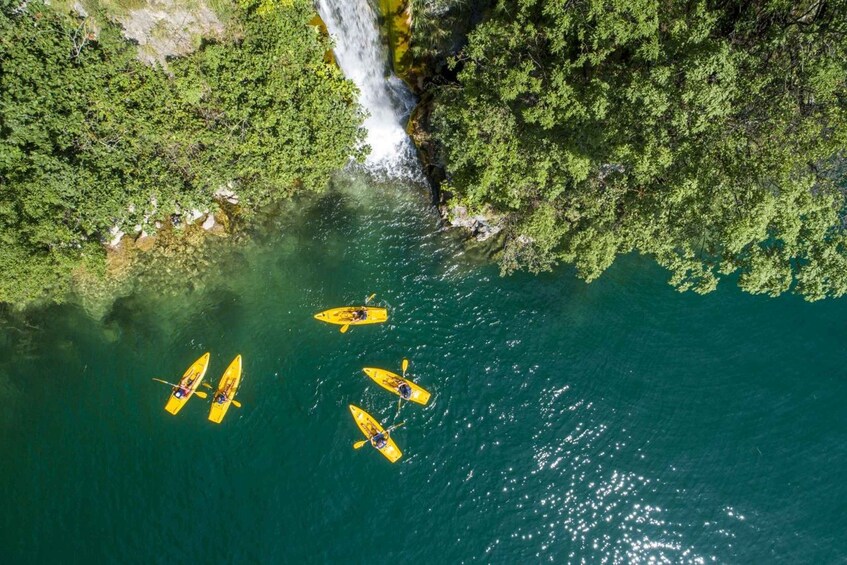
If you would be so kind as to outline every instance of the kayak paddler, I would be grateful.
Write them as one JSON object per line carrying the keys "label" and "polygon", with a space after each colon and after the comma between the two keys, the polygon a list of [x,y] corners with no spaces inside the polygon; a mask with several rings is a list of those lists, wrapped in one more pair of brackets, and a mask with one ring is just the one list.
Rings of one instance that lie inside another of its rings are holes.
{"label": "kayak paddler", "polygon": [[219,391],[219,392],[215,397],[214,401],[218,404],[224,404],[227,400],[227,395],[225,391]]}
{"label": "kayak paddler", "polygon": [[190,391],[189,386],[180,383],[179,387],[177,387],[173,394],[177,398],[182,398],[188,395]]}
{"label": "kayak paddler", "polygon": [[359,309],[353,311],[351,316],[353,321],[362,321],[367,319],[367,311],[364,309]]}
{"label": "kayak paddler", "polygon": [[406,400],[410,399],[412,394],[412,390],[410,386],[405,382],[401,382],[397,389],[401,397]]}
{"label": "kayak paddler", "polygon": [[373,446],[380,450],[384,448],[387,444],[387,433],[383,432],[380,432],[375,435],[371,437],[371,442]]}

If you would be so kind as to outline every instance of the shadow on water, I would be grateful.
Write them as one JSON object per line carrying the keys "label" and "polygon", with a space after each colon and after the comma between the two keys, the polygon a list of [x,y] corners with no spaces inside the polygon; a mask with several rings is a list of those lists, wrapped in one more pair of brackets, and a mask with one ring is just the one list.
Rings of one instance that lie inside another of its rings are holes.
{"label": "shadow on water", "polygon": [[206,293],[201,301],[193,318],[194,324],[203,324],[207,333],[214,335],[225,335],[231,328],[241,326],[245,321],[244,317],[246,313],[241,295],[233,290],[222,288],[217,288]]}
{"label": "shadow on water", "polygon": [[161,333],[160,327],[163,316],[150,308],[149,301],[137,293],[117,299],[108,313],[103,319],[103,326],[122,340],[130,340],[137,345],[144,343],[153,343]]}
{"label": "shadow on water", "polygon": [[53,304],[19,311],[4,308],[0,313],[0,365],[5,362],[11,363],[23,359],[36,359],[55,355],[59,352],[72,350],[77,339],[85,336],[90,329],[97,327],[79,306],[72,304],[54,305]]}
{"label": "shadow on water", "polygon": [[256,224],[250,230],[252,238],[260,244],[266,244],[278,238],[283,234],[292,236],[303,242],[326,240],[339,234],[349,234],[355,219],[352,212],[353,200],[351,195],[331,189],[318,195],[305,195],[288,201],[280,202],[262,211]]}

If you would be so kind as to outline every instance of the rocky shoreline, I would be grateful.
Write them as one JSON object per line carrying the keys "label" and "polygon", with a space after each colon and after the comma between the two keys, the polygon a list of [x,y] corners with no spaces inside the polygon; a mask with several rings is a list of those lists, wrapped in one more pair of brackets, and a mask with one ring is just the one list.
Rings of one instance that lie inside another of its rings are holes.
{"label": "rocky shoreline", "polygon": [[[150,199],[151,210],[144,215],[141,223],[135,224],[130,233],[124,231],[122,225],[117,223],[110,229],[108,238],[103,241],[109,251],[118,250],[128,239],[132,240],[135,246],[143,249],[151,247],[156,233],[165,228],[178,229],[188,226],[198,226],[207,232],[219,235],[227,234],[235,218],[241,213],[240,200],[231,183],[227,187],[222,187],[215,192],[214,199],[217,204],[216,211],[209,208],[201,210],[196,208],[185,211],[176,210],[169,214],[167,219],[154,219],[159,211],[155,197]],[[131,205],[128,209],[129,214],[135,214],[135,208]]]}

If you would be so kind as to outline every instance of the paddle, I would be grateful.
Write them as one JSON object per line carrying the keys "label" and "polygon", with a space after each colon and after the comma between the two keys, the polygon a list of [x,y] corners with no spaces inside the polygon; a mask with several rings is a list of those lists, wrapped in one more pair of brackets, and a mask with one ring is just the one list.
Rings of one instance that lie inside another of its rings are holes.
{"label": "paddle", "polygon": [[[409,363],[408,359],[404,358],[402,362],[402,375],[405,380],[406,373]],[[395,418],[399,415],[401,408],[403,399],[402,395],[398,400],[398,407],[396,415],[395,413]]]}
{"label": "paddle", "polygon": [[[353,444],[353,449],[359,449],[366,444],[370,442],[372,438],[367,438],[367,439],[359,441]],[[388,428],[384,430],[383,434],[384,433],[388,436],[392,430],[400,427],[406,423],[401,421],[401,423],[393,425]],[[379,434],[375,434],[373,437]]]}
{"label": "paddle", "polygon": [[[233,399],[231,402],[233,405],[239,408],[243,407],[242,406],[241,403]],[[213,387],[207,383],[203,383],[203,387],[204,386],[210,389],[213,389]]]}
{"label": "paddle", "polygon": [[[176,384],[165,381],[161,379],[156,378],[152,378],[152,380],[165,384],[169,385],[173,387],[181,388],[181,386]],[[196,391],[192,394],[196,394],[198,397],[206,399],[208,395],[205,393],[200,391]]]}

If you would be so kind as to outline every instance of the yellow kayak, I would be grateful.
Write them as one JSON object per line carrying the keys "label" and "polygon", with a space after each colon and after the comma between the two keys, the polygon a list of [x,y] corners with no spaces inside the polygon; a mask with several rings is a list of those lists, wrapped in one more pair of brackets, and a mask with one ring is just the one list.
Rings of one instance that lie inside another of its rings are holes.
{"label": "yellow kayak", "polygon": [[213,422],[220,423],[226,414],[237,392],[238,387],[240,383],[242,372],[242,358],[239,354],[231,363],[222,376],[217,389],[212,399],[212,404],[208,419]]}
{"label": "yellow kayak", "polygon": [[402,397],[399,388],[401,384],[407,384],[411,390],[410,397],[404,399],[424,405],[426,405],[430,397],[430,393],[415,383],[387,370],[376,368],[364,368],[363,371],[380,386],[389,391]]}
{"label": "yellow kayak", "polygon": [[196,361],[188,368],[179,382],[180,387],[173,387],[172,392],[166,405],[165,410],[170,413],[176,415],[199,387],[206,372],[209,364],[210,353],[207,352]]}
{"label": "yellow kayak", "polygon": [[[381,323],[386,322],[388,318],[387,308],[378,307],[357,306],[348,306],[326,310],[314,315],[315,319],[332,324],[343,325],[361,325]],[[354,312],[364,312],[366,317],[359,319],[354,319]]]}
{"label": "yellow kayak", "polygon": [[390,461],[393,463],[400,459],[402,454],[395,442],[391,439],[389,434],[386,434],[387,444],[381,448],[377,448],[372,439],[376,435],[385,432],[384,428],[371,416],[359,407],[351,404],[349,407],[356,423],[367,439],[371,439],[371,444]]}

